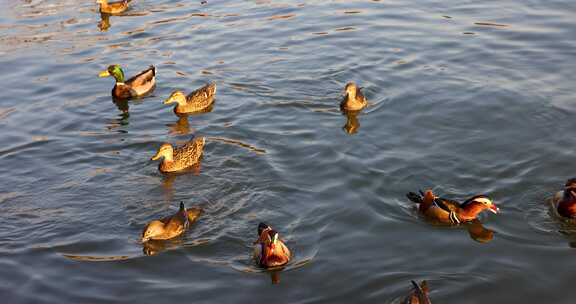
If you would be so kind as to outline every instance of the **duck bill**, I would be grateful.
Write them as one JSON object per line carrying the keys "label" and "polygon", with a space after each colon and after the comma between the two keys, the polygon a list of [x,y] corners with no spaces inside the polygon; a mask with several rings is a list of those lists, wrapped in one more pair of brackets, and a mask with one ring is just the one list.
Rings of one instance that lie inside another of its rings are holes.
{"label": "duck bill", "polygon": [[160,158],[160,154],[158,154],[154,155],[151,159],[153,161],[158,160]]}
{"label": "duck bill", "polygon": [[98,76],[99,77],[101,78],[110,76],[110,74],[108,70],[103,70],[105,71],[101,71]]}
{"label": "duck bill", "polygon": [[163,104],[165,104],[165,105],[174,103],[174,99],[171,97],[167,98],[169,99],[164,100]]}
{"label": "duck bill", "polygon": [[497,214],[498,214],[499,210],[499,208],[494,204],[492,204],[489,210],[494,213]]}

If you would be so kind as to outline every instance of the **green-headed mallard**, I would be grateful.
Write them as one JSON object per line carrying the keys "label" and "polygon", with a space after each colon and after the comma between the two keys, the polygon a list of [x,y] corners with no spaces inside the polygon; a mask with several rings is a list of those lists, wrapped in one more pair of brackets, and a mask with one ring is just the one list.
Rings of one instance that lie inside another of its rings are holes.
{"label": "green-headed mallard", "polygon": [[254,258],[260,266],[266,268],[279,267],[288,263],[291,258],[291,253],[287,246],[279,238],[277,232],[268,225],[261,222],[258,227],[258,237],[254,247]]}
{"label": "green-headed mallard", "polygon": [[174,112],[177,114],[195,113],[209,111],[213,104],[214,100],[214,96],[216,92],[216,83],[210,83],[192,92],[186,96],[182,91],[177,90],[172,93],[169,98],[164,101],[164,104],[178,103],[174,108]]}
{"label": "green-headed mallard", "polygon": [[419,210],[424,216],[430,220],[446,224],[458,224],[471,221],[477,218],[478,214],[484,210],[488,210],[494,213],[498,213],[499,209],[486,195],[476,195],[462,203],[447,199],[438,197],[430,190],[428,190],[419,194],[412,192],[408,193],[407,197],[412,201],[419,204]]}
{"label": "green-headed mallard", "polygon": [[125,81],[124,73],[120,65],[111,65],[105,70],[99,73],[99,77],[106,77],[111,76],[115,78],[116,82],[112,90],[113,97],[121,99],[135,98],[143,96],[151,92],[155,87],[155,82],[156,68],[152,66],[129,79]]}
{"label": "green-headed mallard", "polygon": [[170,144],[166,143],[161,146],[157,152],[152,158],[152,160],[157,160],[163,157],[163,161],[159,164],[159,170],[162,172],[173,172],[183,170],[199,164],[205,143],[205,137],[195,137],[184,145],[180,147],[175,148]]}
{"label": "green-headed mallard", "polygon": [[144,243],[150,240],[167,240],[179,236],[187,230],[190,224],[194,222],[201,215],[201,208],[194,208],[186,209],[182,201],[178,212],[171,216],[166,217],[160,220],[154,220],[147,224],[142,233],[142,237],[141,241]]}
{"label": "green-headed mallard", "polygon": [[429,287],[428,286],[427,281],[422,281],[420,285],[418,285],[415,281],[411,281],[413,288],[409,296],[405,299],[403,303],[406,304],[431,304],[431,302],[428,296],[429,291]]}
{"label": "green-headed mallard", "polygon": [[359,111],[363,109],[367,106],[367,101],[361,91],[361,88],[358,88],[354,82],[348,82],[345,87],[345,95],[343,100],[340,105],[341,111]]}
{"label": "green-headed mallard", "polygon": [[113,14],[118,14],[122,13],[128,9],[130,0],[123,0],[109,3],[108,0],[96,0],[96,1],[100,6],[100,13]]}

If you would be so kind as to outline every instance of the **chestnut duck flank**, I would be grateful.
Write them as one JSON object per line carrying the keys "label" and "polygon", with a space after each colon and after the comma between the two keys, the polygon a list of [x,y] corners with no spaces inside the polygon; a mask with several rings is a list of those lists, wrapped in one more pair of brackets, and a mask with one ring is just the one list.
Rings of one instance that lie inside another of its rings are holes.
{"label": "chestnut duck flank", "polygon": [[444,198],[437,197],[430,189],[425,192],[420,191],[420,194],[411,192],[407,194],[408,199],[418,204],[419,204],[419,211],[428,219],[443,223],[456,225],[464,222],[468,222],[477,218],[478,214],[485,210],[488,210],[494,213],[498,213],[499,209],[486,195],[475,195],[462,203]]}

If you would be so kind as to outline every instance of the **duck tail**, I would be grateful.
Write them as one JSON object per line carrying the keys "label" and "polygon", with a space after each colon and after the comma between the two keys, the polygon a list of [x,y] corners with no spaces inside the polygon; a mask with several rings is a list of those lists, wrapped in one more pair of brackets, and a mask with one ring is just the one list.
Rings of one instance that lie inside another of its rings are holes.
{"label": "duck tail", "polygon": [[[410,192],[406,194],[406,197],[413,202],[417,204],[419,204],[423,203],[424,199],[423,201],[424,196],[421,194],[419,194],[414,192]],[[422,193],[422,191],[419,192]]]}
{"label": "duck tail", "polygon": [[186,209],[184,204],[182,200],[180,203],[179,211],[182,212],[186,212]]}

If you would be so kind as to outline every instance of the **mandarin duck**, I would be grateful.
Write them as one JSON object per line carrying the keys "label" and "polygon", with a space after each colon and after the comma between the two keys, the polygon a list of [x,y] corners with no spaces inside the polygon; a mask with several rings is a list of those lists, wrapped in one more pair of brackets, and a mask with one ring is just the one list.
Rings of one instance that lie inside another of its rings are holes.
{"label": "mandarin duck", "polygon": [[258,238],[254,247],[254,259],[257,261],[258,265],[264,268],[270,268],[283,266],[289,262],[291,258],[291,253],[287,246],[279,238],[277,232],[268,225],[261,222],[258,227]]}
{"label": "mandarin duck", "polygon": [[423,214],[427,219],[443,223],[456,225],[464,222],[468,222],[477,218],[478,214],[484,210],[488,210],[494,213],[498,213],[499,209],[486,195],[476,195],[461,203],[451,200],[435,196],[431,189],[424,192],[420,191],[420,194],[410,192],[406,195],[412,202],[419,204],[419,212]]}

